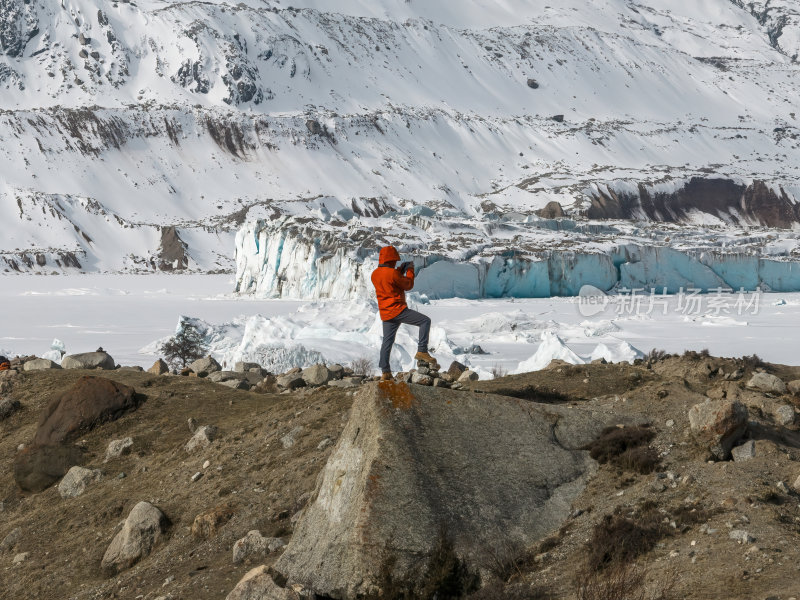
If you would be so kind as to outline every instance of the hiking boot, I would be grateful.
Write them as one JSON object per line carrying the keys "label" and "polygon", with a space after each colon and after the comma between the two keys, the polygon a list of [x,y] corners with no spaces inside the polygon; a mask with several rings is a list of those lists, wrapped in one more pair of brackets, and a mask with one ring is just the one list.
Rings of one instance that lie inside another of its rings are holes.
{"label": "hiking boot", "polygon": [[428,365],[439,367],[437,360],[427,352],[422,352],[420,351],[415,354],[414,358],[415,360],[424,362],[430,364]]}
{"label": "hiking boot", "polygon": [[381,381],[394,381],[394,378],[391,372],[383,372],[381,376]]}

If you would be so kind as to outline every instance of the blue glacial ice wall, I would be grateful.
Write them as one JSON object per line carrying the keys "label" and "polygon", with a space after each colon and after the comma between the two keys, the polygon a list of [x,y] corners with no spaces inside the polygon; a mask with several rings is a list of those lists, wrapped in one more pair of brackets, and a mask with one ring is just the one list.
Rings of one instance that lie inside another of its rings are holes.
{"label": "blue glacial ice wall", "polygon": [[[477,255],[461,261],[443,256],[414,254],[417,275],[415,291],[432,299],[457,297],[471,299],[481,298],[575,296],[586,283],[606,291],[623,288],[654,289],[676,294],[681,288],[707,291],[722,288],[753,290],[760,286],[773,291],[800,291],[800,263],[745,254],[686,250],[626,243],[613,246],[606,252],[553,250],[525,256],[513,251],[495,255]],[[372,296],[370,276],[377,263],[377,249],[342,242],[321,231],[315,233],[305,230],[300,234],[282,228],[270,229],[254,223],[244,225],[236,237],[237,292],[268,298],[318,299],[323,298],[345,299]]]}

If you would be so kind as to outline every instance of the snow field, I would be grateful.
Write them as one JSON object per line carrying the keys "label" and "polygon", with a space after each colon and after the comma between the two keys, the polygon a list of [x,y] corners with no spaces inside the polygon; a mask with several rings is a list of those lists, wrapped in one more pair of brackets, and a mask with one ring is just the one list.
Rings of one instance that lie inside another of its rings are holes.
{"label": "snow field", "polygon": [[[276,371],[321,361],[345,364],[361,356],[377,361],[381,330],[375,304],[369,300],[321,301],[256,300],[227,293],[232,284],[229,276],[176,276],[88,275],[42,278],[5,277],[0,288],[0,302],[13,319],[6,319],[0,332],[0,348],[9,355],[49,353],[54,337],[62,341],[68,353],[91,351],[102,345],[121,364],[149,367],[157,357],[158,341],[173,334],[182,320],[191,319],[208,338],[213,356],[230,367],[238,360],[255,360]],[[445,368],[451,360],[460,360],[488,379],[493,368],[513,373],[545,367],[553,357],[577,363],[603,357],[610,361],[631,360],[654,348],[675,352],[708,348],[713,355],[736,356],[756,354],[771,362],[798,364],[795,341],[800,333],[800,293],[738,296],[734,294],[661,297],[655,308],[614,298],[589,310],[579,298],[440,300],[419,303],[419,296],[410,296],[410,307],[429,315],[433,321],[431,348]],[[416,329],[401,326],[392,356],[393,370],[410,369],[416,346]],[[478,345],[487,354],[475,354]]]}

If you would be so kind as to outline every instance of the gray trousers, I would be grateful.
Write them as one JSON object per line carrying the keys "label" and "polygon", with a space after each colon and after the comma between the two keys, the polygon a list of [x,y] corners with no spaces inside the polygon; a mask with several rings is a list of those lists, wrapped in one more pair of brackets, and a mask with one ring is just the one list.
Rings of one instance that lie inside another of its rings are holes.
{"label": "gray trousers", "polygon": [[425,315],[407,308],[397,316],[391,320],[383,321],[383,339],[380,354],[379,366],[382,372],[390,372],[390,353],[395,340],[396,334],[401,324],[406,324],[419,327],[419,332],[418,351],[423,352],[428,352],[429,335],[431,324],[431,319]]}

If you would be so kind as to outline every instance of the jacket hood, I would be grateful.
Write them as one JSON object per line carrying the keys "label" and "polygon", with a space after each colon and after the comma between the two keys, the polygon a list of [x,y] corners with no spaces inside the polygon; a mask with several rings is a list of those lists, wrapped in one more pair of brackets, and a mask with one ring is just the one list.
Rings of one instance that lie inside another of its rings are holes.
{"label": "jacket hood", "polygon": [[398,252],[395,247],[391,246],[386,246],[381,248],[379,255],[379,264],[384,264],[388,262],[400,260],[400,256]]}

